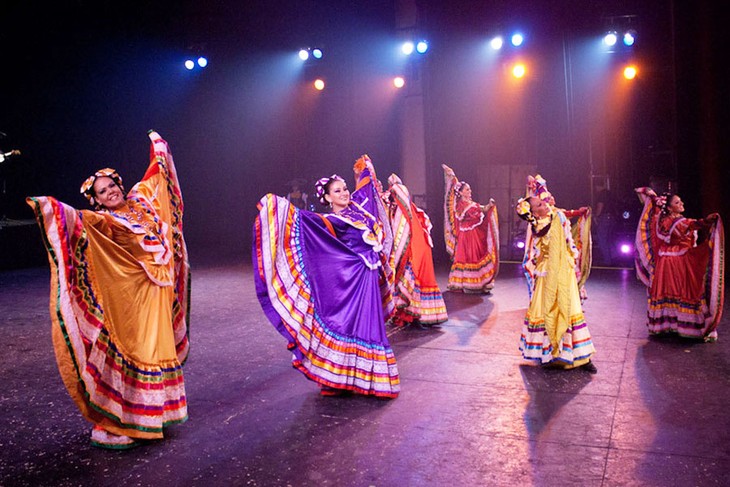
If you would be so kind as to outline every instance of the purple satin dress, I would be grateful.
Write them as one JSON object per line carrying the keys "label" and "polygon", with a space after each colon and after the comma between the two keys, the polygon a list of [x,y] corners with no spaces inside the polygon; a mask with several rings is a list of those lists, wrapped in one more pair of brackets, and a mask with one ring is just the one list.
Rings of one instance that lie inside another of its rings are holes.
{"label": "purple satin dress", "polygon": [[396,362],[386,334],[384,310],[391,306],[390,295],[381,285],[384,279],[383,264],[388,259],[382,254],[384,237],[383,229],[371,214],[355,202],[338,214],[320,214],[298,209],[283,198],[269,194],[260,199],[254,230],[253,262],[257,293],[264,312],[275,327],[288,341],[288,347],[293,353],[292,365],[308,377],[323,386],[383,397],[396,397],[400,388]]}

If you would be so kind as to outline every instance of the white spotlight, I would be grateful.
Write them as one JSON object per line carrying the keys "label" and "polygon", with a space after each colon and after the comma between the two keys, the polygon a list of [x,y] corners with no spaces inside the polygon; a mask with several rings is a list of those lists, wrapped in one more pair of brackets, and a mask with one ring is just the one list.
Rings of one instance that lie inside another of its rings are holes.
{"label": "white spotlight", "polygon": [[409,41],[405,42],[404,42],[401,48],[403,54],[407,55],[411,55],[414,51],[415,47],[413,42]]}
{"label": "white spotlight", "polygon": [[301,49],[299,52],[299,57],[302,61],[306,61],[309,57],[309,51],[306,49]]}
{"label": "white spotlight", "polygon": [[321,59],[323,56],[323,52],[322,50],[318,48],[314,48],[312,51],[312,56],[317,59]]}
{"label": "white spotlight", "polygon": [[497,50],[501,49],[503,45],[503,38],[500,36],[496,36],[490,41],[490,45],[492,49]]}
{"label": "white spotlight", "polygon": [[423,40],[422,40],[417,43],[416,47],[416,51],[421,54],[424,54],[428,49],[428,45],[427,41]]}
{"label": "white spotlight", "polygon": [[195,65],[194,61],[190,59],[187,59],[184,64],[186,68],[186,69],[190,70],[194,69]]}
{"label": "white spotlight", "polygon": [[204,68],[208,65],[208,61],[206,57],[200,56],[197,60],[197,64],[202,68]]}
{"label": "white spotlight", "polygon": [[609,47],[613,47],[616,44],[617,40],[617,35],[615,31],[611,31],[606,34],[603,39],[604,44]]}
{"label": "white spotlight", "polygon": [[522,45],[524,41],[524,37],[523,35],[519,33],[514,33],[511,38],[511,42],[514,47],[518,47]]}

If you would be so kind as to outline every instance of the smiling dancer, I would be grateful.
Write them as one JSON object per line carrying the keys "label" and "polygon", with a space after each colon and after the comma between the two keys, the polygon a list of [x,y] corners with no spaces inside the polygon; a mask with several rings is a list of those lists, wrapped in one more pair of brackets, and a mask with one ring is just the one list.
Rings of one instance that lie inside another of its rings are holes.
{"label": "smiling dancer", "polygon": [[331,213],[321,214],[297,209],[283,198],[268,194],[260,200],[254,228],[253,260],[257,294],[265,314],[274,326],[287,340],[293,366],[319,385],[321,395],[336,395],[346,392],[389,398],[397,397],[400,387],[397,364],[386,334],[385,323],[392,305],[389,286],[381,284],[386,280],[388,256],[383,250],[385,233],[377,218],[351,199],[346,183],[340,176],[333,175],[319,180],[316,185],[317,196],[322,204],[331,207]]}
{"label": "smiling dancer", "polygon": [[102,169],[87,179],[80,190],[97,211],[77,210],[51,197],[34,197],[27,200],[36,214],[48,252],[51,269],[51,301],[52,335],[59,371],[72,398],[86,419],[93,423],[91,442],[96,446],[117,449],[135,447],[143,440],[162,439],[164,427],[187,420],[187,404],[182,366],[188,355],[189,291],[189,269],[186,247],[182,232],[183,201],[169,145],[154,131],[148,133],[151,140],[150,164],[142,180],[125,196],[121,178],[114,169]]}

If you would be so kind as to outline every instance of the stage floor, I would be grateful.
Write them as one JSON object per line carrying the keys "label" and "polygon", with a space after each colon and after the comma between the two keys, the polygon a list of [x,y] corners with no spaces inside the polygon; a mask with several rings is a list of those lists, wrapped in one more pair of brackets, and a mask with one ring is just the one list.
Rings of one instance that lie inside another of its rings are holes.
{"label": "stage floor", "polygon": [[[284,340],[266,320],[256,299],[250,265],[197,265],[193,261],[191,337],[191,354],[185,368],[190,420],[167,430],[166,440],[121,453],[90,447],[90,425],[81,417],[62,385],[51,346],[47,268],[0,272],[0,485],[285,486],[694,486],[729,485],[730,445],[730,313],[725,312],[717,343],[707,344],[675,338],[648,338],[645,323],[645,291],[631,270],[593,269],[587,287],[589,298],[583,306],[597,351],[594,361],[599,372],[547,370],[522,360],[518,347],[522,319],[527,305],[527,289],[517,264],[502,264],[493,294],[487,297],[444,292],[450,320],[433,330],[388,328],[402,383],[402,394],[393,401],[356,396],[321,397],[315,384],[292,368]],[[439,282],[445,289],[446,269],[439,270]]]}

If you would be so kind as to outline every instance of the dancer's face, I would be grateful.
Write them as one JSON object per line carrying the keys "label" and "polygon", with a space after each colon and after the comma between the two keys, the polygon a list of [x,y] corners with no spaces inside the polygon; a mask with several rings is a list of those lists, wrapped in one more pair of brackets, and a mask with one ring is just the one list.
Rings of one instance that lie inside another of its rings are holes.
{"label": "dancer's face", "polygon": [[350,193],[344,181],[336,180],[329,185],[328,192],[325,196],[325,198],[332,206],[333,212],[338,212],[346,208],[350,201]]}
{"label": "dancer's face", "polygon": [[472,192],[471,188],[468,184],[464,184],[463,187],[460,192],[462,198],[466,200],[471,200],[472,198]]}
{"label": "dancer's face", "polygon": [[93,188],[96,201],[103,207],[109,210],[114,210],[122,207],[125,203],[125,199],[119,186],[115,183],[113,179],[109,177],[102,176],[97,178],[94,183]]}
{"label": "dancer's face", "polygon": [[680,197],[677,195],[672,195],[671,200],[668,204],[668,208],[672,213],[681,214],[685,211],[684,204]]}
{"label": "dancer's face", "polygon": [[534,217],[539,219],[543,218],[549,214],[549,205],[540,198],[532,196],[529,200],[532,213]]}

